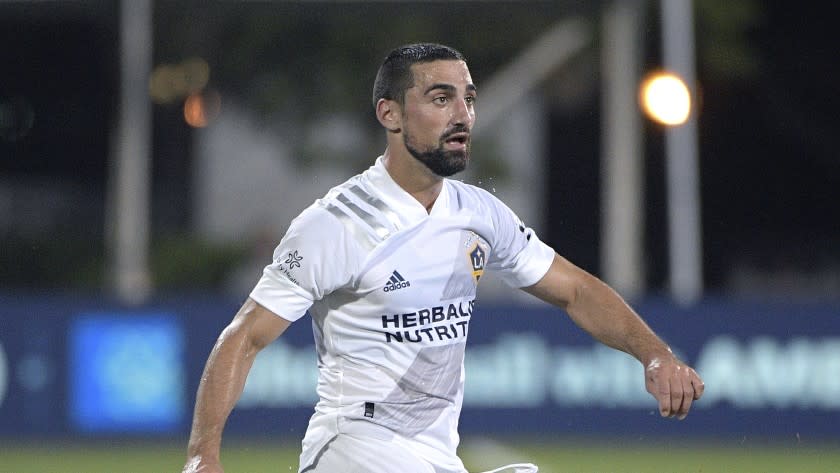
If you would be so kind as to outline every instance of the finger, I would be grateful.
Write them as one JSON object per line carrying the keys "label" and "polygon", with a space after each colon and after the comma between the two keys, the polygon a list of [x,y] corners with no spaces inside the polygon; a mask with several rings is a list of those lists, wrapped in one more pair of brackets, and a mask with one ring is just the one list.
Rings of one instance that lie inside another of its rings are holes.
{"label": "finger", "polygon": [[671,390],[668,381],[657,380],[656,383],[657,387],[656,390],[657,396],[656,396],[659,403],[659,409],[661,417],[669,417],[671,414]]}
{"label": "finger", "polygon": [[700,399],[703,394],[705,389],[705,385],[701,378],[695,372],[692,381],[692,385],[694,389],[694,400]]}
{"label": "finger", "polygon": [[692,402],[694,398],[694,391],[691,383],[691,379],[685,379],[683,382],[683,398],[681,407],[677,414],[678,419],[682,420],[686,418],[691,408]]}
{"label": "finger", "polygon": [[681,412],[684,396],[683,386],[677,377],[672,377],[669,381],[671,387],[670,402],[671,409],[669,417],[677,415]]}

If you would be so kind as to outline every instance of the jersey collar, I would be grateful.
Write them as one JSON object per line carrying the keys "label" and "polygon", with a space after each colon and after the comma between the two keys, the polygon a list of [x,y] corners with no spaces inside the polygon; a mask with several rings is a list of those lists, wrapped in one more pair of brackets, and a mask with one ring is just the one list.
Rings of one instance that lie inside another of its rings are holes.
{"label": "jersey collar", "polygon": [[430,213],[413,197],[395,182],[386,169],[383,160],[383,156],[379,156],[372,167],[365,173],[374,187],[382,193],[383,200],[397,212],[406,223],[416,223],[432,216],[442,216],[449,214],[449,197],[448,186],[445,179],[440,194],[434,204]]}

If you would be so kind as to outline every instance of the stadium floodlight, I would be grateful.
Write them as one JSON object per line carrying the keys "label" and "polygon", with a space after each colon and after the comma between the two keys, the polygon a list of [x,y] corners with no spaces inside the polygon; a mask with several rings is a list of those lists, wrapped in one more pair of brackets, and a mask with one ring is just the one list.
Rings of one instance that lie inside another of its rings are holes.
{"label": "stadium floodlight", "polygon": [[666,126],[678,126],[686,123],[690,115],[692,105],[690,93],[688,87],[683,79],[675,73],[658,71],[647,75],[641,84],[639,92],[639,101],[642,109],[650,119]]}

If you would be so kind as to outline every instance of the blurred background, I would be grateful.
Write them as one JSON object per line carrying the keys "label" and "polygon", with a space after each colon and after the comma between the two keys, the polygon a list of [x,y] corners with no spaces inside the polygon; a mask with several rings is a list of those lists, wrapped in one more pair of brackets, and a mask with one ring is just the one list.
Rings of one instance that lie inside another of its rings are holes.
{"label": "blurred background", "polygon": [[[840,388],[840,104],[835,89],[838,40],[825,10],[819,3],[699,0],[615,1],[126,1],[0,1],[0,249],[0,454],[15,459],[15,450],[47,439],[84,442],[165,441],[177,450],[169,471],[180,469],[198,378],[212,343],[254,285],[292,218],[333,186],[366,169],[384,149],[384,135],[372,112],[371,91],[376,69],[389,50],[404,43],[430,41],[451,45],[465,54],[480,95],[470,169],[459,178],[495,193],[558,252],[616,287],[707,381],[707,395],[682,424],[658,420],[635,359],[597,346],[557,312],[490,279],[483,280],[467,358],[468,382],[462,426],[466,447],[478,469],[486,451],[505,451],[498,439],[529,438],[718,441],[739,448],[769,441],[799,447],[837,443]],[[308,323],[299,323],[260,356],[227,432],[234,441],[285,439],[295,451],[314,402],[315,360]],[[671,111],[683,103],[680,95],[645,95],[642,86],[651,73],[673,72],[687,85],[688,114],[670,126],[645,113],[645,96]],[[50,471],[31,457],[0,471]],[[599,471],[644,471],[622,460]],[[679,471],[721,471],[713,464],[694,463]],[[550,462],[566,439],[535,455]]]}

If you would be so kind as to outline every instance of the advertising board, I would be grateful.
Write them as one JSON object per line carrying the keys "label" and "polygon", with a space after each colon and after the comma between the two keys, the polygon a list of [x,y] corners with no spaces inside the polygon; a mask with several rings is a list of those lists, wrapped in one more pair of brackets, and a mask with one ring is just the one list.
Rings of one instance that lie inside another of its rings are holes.
{"label": "advertising board", "polygon": [[[661,300],[649,300],[635,305],[652,327],[703,376],[707,391],[684,423],[659,419],[655,402],[645,390],[641,364],[632,357],[594,342],[559,310],[543,306],[475,306],[470,327],[465,365],[467,378],[461,428],[464,434],[478,433],[624,435],[678,435],[789,437],[804,435],[835,438],[840,432],[840,376],[840,307],[835,303],[781,303],[710,300],[686,309]],[[101,301],[56,298],[41,302],[6,299],[0,321],[0,435],[184,435],[188,430],[194,397],[204,363],[218,335],[239,307],[234,302],[209,298],[184,298],[158,302],[146,308],[125,308]],[[317,374],[310,324],[305,319],[292,325],[282,337],[258,354],[241,398],[228,423],[228,435],[302,435],[314,405]]]}

